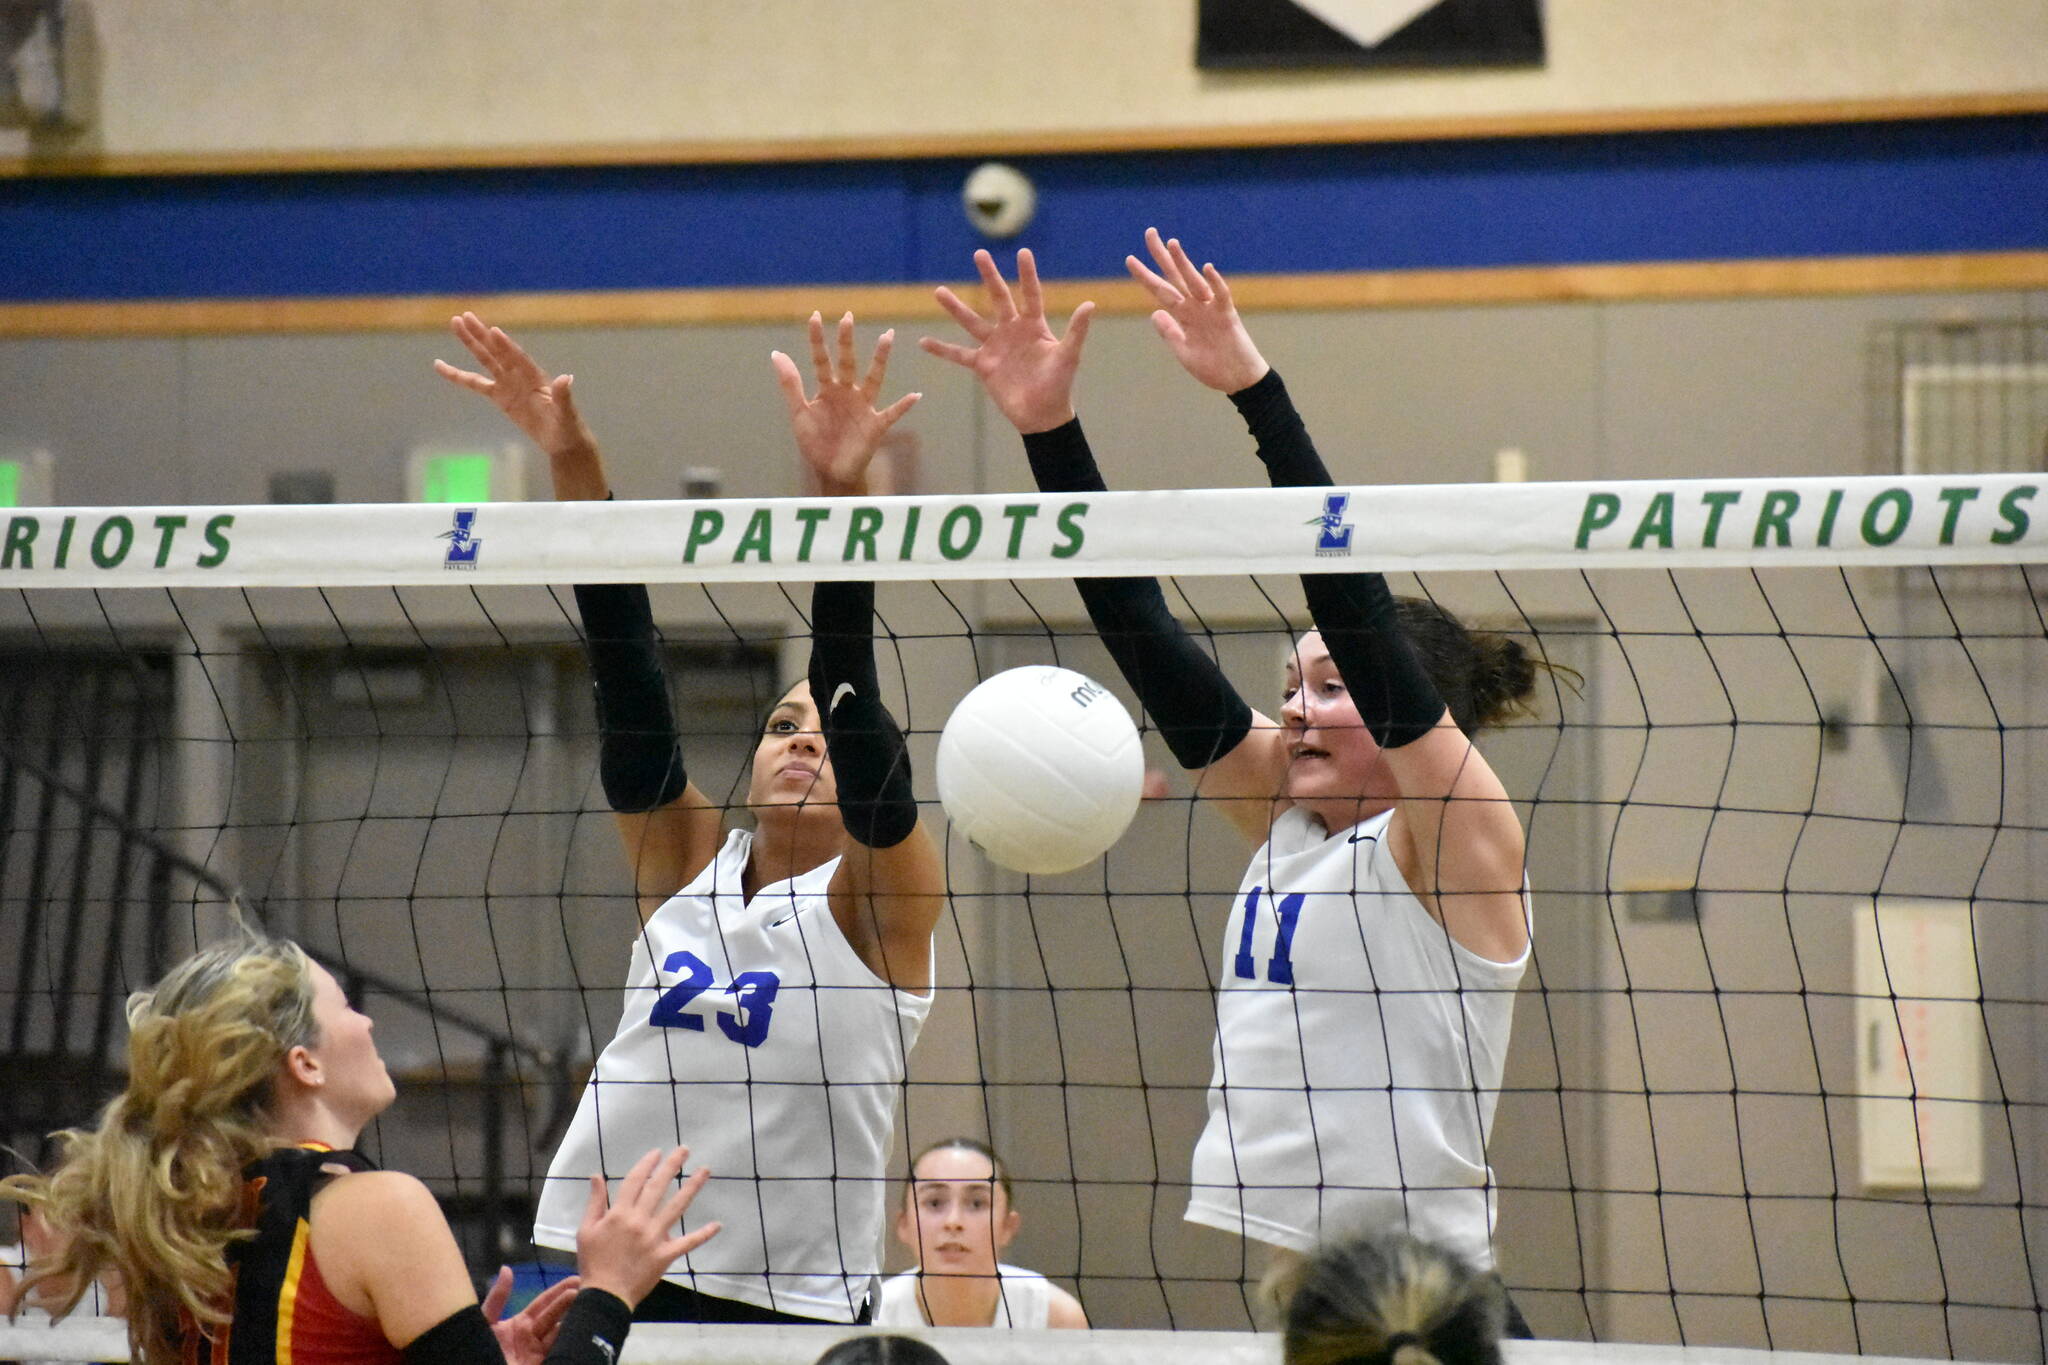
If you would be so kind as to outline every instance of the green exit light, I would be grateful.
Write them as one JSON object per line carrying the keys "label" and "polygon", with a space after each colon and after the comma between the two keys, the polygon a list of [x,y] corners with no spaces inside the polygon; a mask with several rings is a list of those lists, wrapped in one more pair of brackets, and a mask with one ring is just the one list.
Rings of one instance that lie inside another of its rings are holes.
{"label": "green exit light", "polygon": [[20,507],[21,487],[23,471],[21,462],[13,460],[0,460],[0,507]]}
{"label": "green exit light", "polygon": [[422,484],[420,500],[429,503],[466,503],[485,502],[491,499],[494,459],[488,453],[432,454],[422,462]]}

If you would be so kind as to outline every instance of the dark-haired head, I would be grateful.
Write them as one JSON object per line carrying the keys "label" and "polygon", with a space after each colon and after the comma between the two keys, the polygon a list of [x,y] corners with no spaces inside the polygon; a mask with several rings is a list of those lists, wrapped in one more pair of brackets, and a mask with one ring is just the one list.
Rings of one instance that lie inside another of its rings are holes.
{"label": "dark-haired head", "polygon": [[1282,1286],[1285,1303],[1284,1365],[1502,1365],[1500,1343],[1506,1320],[1506,1296],[1496,1276],[1474,1270],[1457,1256],[1404,1233],[1382,1233],[1325,1247],[1303,1264],[1289,1286]]}
{"label": "dark-haired head", "polygon": [[770,810],[817,819],[838,820],[836,782],[807,680],[797,682],[780,697],[765,718],[750,759],[750,778],[747,803],[758,819]]}
{"label": "dark-haired head", "polygon": [[[1013,1199],[1014,1193],[1006,1165],[990,1145],[973,1137],[961,1135],[944,1138],[929,1144],[920,1150],[910,1162],[911,1186],[915,1183],[919,1166],[930,1154],[941,1151],[959,1151],[969,1153],[987,1159],[995,1180],[1007,1201]],[[906,1189],[906,1201],[911,1197],[912,1190]]]}
{"label": "dark-haired head", "polygon": [[1001,1254],[1016,1237],[1021,1220],[1012,1202],[1010,1178],[1001,1160],[987,1144],[970,1137],[949,1137],[926,1147],[915,1156],[895,1226],[896,1237],[916,1256],[922,1275],[996,1277],[1000,1272]]}
{"label": "dark-haired head", "polygon": [[814,1365],[948,1365],[946,1357],[934,1347],[918,1339],[899,1335],[862,1335],[835,1344],[819,1357]]}
{"label": "dark-haired head", "polygon": [[1547,667],[1511,636],[1470,629],[1452,613],[1431,600],[1400,596],[1395,600],[1402,627],[1460,729],[1469,737],[1514,717],[1531,714],[1539,671]]}

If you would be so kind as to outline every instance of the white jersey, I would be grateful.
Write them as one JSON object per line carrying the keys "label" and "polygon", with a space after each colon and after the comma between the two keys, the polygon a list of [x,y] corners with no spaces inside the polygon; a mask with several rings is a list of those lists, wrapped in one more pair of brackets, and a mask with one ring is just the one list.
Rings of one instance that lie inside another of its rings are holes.
{"label": "white jersey", "polygon": [[720,1234],[671,1268],[668,1280],[699,1292],[806,1317],[851,1322],[870,1296],[882,1263],[888,1159],[906,1059],[930,1007],[930,999],[895,990],[873,973],[848,944],[830,911],[826,891],[839,860],[742,896],[752,835],[735,830],[709,867],[652,915],[634,945],[619,1030],[601,1055],[554,1162],[536,1214],[536,1243],[572,1251],[595,1170],[616,1182],[648,1150],[688,1144],[692,1163],[713,1173],[688,1213],[687,1227],[722,1222]]}
{"label": "white jersey", "polygon": [[[998,1264],[999,1294],[993,1328],[1042,1329],[1048,1327],[1053,1285],[1042,1274],[1006,1264]],[[919,1271],[915,1269],[885,1280],[872,1322],[879,1327],[929,1326],[918,1298]]]}
{"label": "white jersey", "polygon": [[1456,944],[1410,891],[1385,838],[1391,811],[1329,836],[1306,811],[1285,811],[1248,869],[1228,923],[1217,1000],[1218,1025],[1207,1125],[1195,1149],[1188,1220],[1305,1253],[1331,1237],[1399,1226],[1489,1268],[1495,1199],[1484,1150],[1503,1074],[1517,986],[1529,959],[1494,963]]}

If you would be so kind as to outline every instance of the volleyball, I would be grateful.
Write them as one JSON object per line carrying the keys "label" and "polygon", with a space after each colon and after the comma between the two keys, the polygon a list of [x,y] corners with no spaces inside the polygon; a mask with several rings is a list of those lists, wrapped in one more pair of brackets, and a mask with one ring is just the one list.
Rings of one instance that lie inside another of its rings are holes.
{"label": "volleyball", "polygon": [[1144,766],[1137,728],[1119,700],[1098,682],[1070,669],[1039,665],[1005,671],[979,684],[957,704],[942,732],[937,754],[937,784],[942,804],[955,828],[996,863],[1021,873],[1044,874],[1070,871],[1104,854],[1126,830],[1140,802]]}

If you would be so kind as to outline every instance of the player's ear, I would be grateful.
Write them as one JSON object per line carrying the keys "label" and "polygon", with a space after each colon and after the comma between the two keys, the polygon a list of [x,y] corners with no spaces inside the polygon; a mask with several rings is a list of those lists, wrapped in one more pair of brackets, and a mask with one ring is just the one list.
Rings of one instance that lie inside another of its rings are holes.
{"label": "player's ear", "polygon": [[895,1223],[895,1234],[899,1242],[922,1258],[915,1215],[915,1208],[911,1188],[907,1185],[899,1207]]}
{"label": "player's ear", "polygon": [[1015,1238],[1020,1227],[1021,1219],[1018,1211],[1006,1206],[996,1230],[995,1245],[998,1250],[1006,1248]]}
{"label": "player's ear", "polygon": [[304,1045],[291,1047],[287,1053],[283,1063],[284,1072],[295,1082],[309,1088],[316,1088],[324,1084],[325,1078],[319,1062]]}

